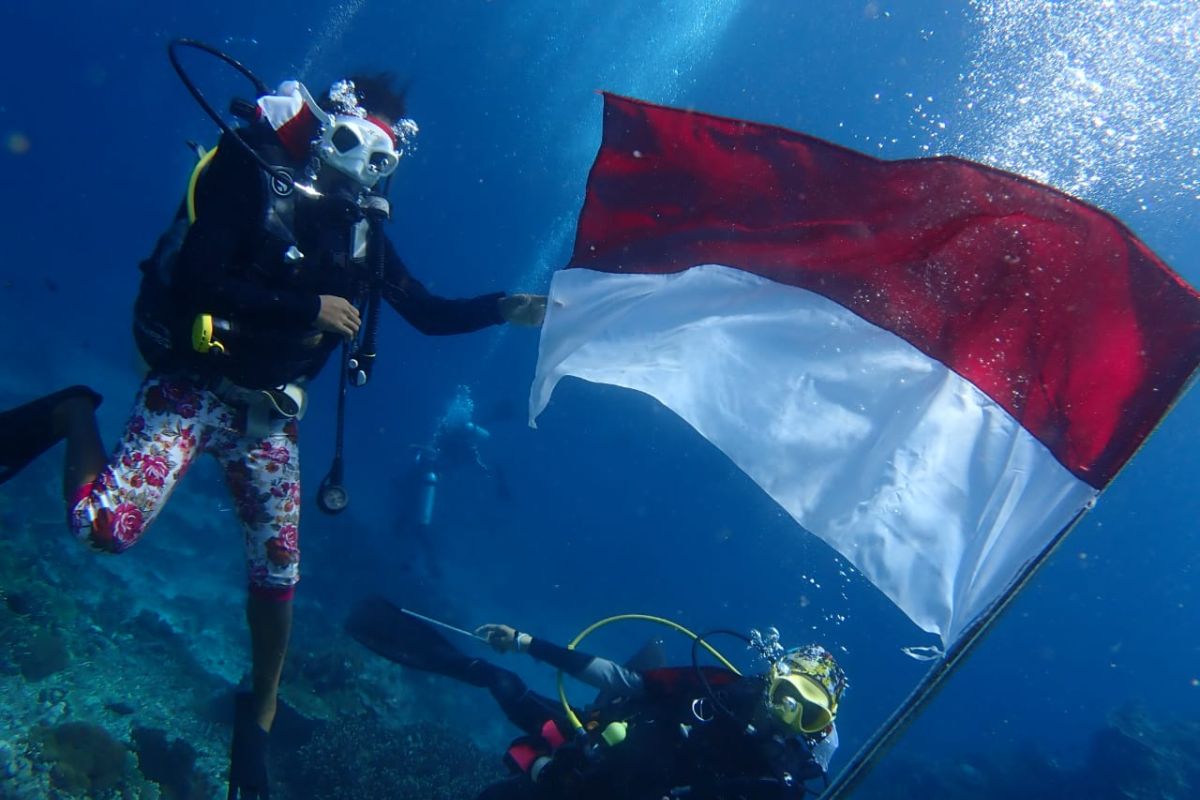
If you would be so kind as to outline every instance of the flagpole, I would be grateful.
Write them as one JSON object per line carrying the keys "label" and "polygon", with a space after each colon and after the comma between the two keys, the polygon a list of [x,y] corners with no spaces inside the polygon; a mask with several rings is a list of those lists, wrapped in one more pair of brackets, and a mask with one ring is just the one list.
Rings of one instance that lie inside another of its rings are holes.
{"label": "flagpole", "polygon": [[[937,694],[946,680],[975,648],[1019,593],[1094,505],[1094,501],[1080,510],[1054,538],[1048,546],[1024,568],[1012,585],[971,625],[938,663],[932,667],[901,705],[855,754],[850,763],[819,796],[819,800],[840,800],[860,785],[874,767]],[[1106,486],[1119,476],[1183,398],[1200,379],[1200,366],[1189,376],[1155,425]]]}
{"label": "flagpole", "polygon": [[1089,503],[1076,514],[1039,555],[1029,562],[1010,586],[964,633],[948,650],[943,658],[931,668],[906,699],[854,756],[849,764],[819,796],[819,800],[840,800],[858,787],[870,772],[938,693],[945,682],[982,640],[1013,600],[1093,505]]}

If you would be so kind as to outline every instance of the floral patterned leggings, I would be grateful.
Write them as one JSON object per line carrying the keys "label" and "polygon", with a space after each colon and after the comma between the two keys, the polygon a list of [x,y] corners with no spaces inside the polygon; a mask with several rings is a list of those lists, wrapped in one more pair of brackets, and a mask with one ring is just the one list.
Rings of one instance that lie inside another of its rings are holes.
{"label": "floral patterned leggings", "polygon": [[193,460],[206,451],[214,455],[221,464],[243,528],[251,591],[289,600],[299,576],[298,528],[300,504],[298,429],[296,419],[273,419],[266,437],[245,436],[245,412],[185,376],[150,374],[140,388],[122,438],[107,466],[93,482],[81,487],[68,517],[74,535],[94,550],[119,554],[135,544],[157,516]]}

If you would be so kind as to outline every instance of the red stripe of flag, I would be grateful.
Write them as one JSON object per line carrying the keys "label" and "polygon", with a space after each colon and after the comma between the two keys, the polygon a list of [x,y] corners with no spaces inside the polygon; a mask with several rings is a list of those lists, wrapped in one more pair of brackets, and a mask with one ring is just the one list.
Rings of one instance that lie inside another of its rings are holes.
{"label": "red stripe of flag", "polygon": [[782,128],[667,108],[606,94],[602,147],[591,172],[571,266],[609,272],[672,273],[702,264],[724,264],[821,294],[903,339],[973,383],[1048,447],[1066,468],[1093,487],[1102,488],[1150,433],[1200,361],[1200,296],[1115,218],[1065,194],[1014,175],[951,157],[886,162]]}

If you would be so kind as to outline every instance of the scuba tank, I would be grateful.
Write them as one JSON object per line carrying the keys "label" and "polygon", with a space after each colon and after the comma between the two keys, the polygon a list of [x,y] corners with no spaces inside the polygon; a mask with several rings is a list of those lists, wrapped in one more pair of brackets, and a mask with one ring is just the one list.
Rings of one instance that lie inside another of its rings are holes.
{"label": "scuba tank", "polygon": [[437,470],[438,453],[434,448],[427,446],[418,447],[409,476],[412,493],[410,499],[411,505],[406,511],[417,525],[428,529],[432,524],[435,507],[437,488],[440,479]]}
{"label": "scuba tank", "polygon": [[[184,197],[169,227],[159,238],[151,255],[139,264],[142,278],[134,308],[133,332],[136,344],[143,358],[152,368],[165,370],[196,366],[194,354],[227,353],[223,341],[202,335],[205,327],[215,329],[221,326],[216,320],[182,319],[174,306],[171,290],[176,262],[191,224],[195,221],[195,193],[200,176],[216,154],[216,149],[208,150],[193,142],[187,144],[197,157]],[[187,74],[179,60],[179,48],[193,48],[214,56],[236,70],[252,83],[258,96],[269,94],[270,90],[253,72],[236,60],[212,46],[191,39],[176,39],[168,44],[168,55],[173,67],[193,97],[224,132],[230,135],[259,165],[272,180],[294,186],[294,181],[286,169],[269,163],[215,111]],[[230,113],[247,122],[255,120],[256,105],[235,98],[230,105]],[[226,340],[233,327],[225,322]]]}
{"label": "scuba tank", "polygon": [[419,478],[418,491],[418,521],[421,526],[428,527],[432,524],[438,477],[437,473],[430,469],[422,471]]}

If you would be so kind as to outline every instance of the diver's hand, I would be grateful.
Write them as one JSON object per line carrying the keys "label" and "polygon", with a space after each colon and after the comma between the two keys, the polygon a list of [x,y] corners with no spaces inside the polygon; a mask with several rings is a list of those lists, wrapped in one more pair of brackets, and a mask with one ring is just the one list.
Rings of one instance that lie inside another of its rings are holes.
{"label": "diver's hand", "polygon": [[239,693],[235,699],[235,719],[232,746],[227,800],[269,800],[268,775],[266,762],[268,733],[259,726],[253,711],[253,697],[248,693]]}
{"label": "diver's hand", "polygon": [[335,295],[320,295],[320,309],[314,323],[315,327],[322,331],[337,334],[347,338],[351,338],[356,335],[361,324],[361,319],[358,309],[346,299]]}
{"label": "diver's hand", "polygon": [[520,293],[503,297],[498,301],[501,316],[507,322],[523,326],[536,327],[541,325],[544,319],[546,311],[547,299],[546,295],[536,295]]}
{"label": "diver's hand", "polygon": [[475,635],[485,639],[497,652],[506,653],[516,648],[516,639],[518,632],[510,626],[498,624],[486,624],[476,629]]}

